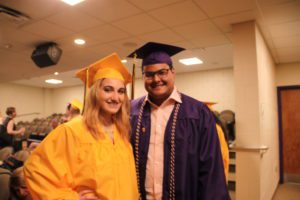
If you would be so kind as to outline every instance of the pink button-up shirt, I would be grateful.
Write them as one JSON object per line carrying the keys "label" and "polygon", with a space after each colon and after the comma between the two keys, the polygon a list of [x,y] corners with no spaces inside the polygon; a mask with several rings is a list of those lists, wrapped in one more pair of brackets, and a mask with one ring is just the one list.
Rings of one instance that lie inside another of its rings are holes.
{"label": "pink button-up shirt", "polygon": [[149,102],[151,106],[151,131],[149,149],[147,160],[146,173],[145,187],[146,191],[146,196],[147,200],[162,200],[163,177],[164,155],[164,139],[166,126],[175,104],[175,102],[181,103],[181,100],[176,88],[175,87],[169,98],[166,100],[159,106],[156,105],[149,100],[148,96],[146,97]]}

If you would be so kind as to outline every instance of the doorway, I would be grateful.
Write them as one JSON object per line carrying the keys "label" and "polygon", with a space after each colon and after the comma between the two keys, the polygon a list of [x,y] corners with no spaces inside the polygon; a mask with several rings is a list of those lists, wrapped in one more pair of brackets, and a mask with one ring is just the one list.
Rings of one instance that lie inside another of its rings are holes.
{"label": "doorway", "polygon": [[289,182],[300,183],[300,86],[286,86],[282,87],[278,87],[277,90],[278,99],[279,127],[280,156],[280,183]]}

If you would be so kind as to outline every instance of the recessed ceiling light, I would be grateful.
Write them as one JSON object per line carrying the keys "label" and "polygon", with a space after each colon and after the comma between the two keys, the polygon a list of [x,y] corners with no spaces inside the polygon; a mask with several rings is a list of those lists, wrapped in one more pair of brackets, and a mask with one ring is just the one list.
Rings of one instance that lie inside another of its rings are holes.
{"label": "recessed ceiling light", "polygon": [[54,72],[54,75],[59,75],[59,72]]}
{"label": "recessed ceiling light", "polygon": [[180,58],[179,62],[185,65],[192,65],[201,64],[204,62],[198,58],[194,57],[193,58],[181,59]]}
{"label": "recessed ceiling light", "polygon": [[127,63],[127,61],[128,60],[124,59],[120,61],[123,63]]}
{"label": "recessed ceiling light", "polygon": [[60,84],[64,82],[61,80],[53,79],[49,79],[44,81],[47,83],[52,84]]}
{"label": "recessed ceiling light", "polygon": [[75,39],[74,42],[75,44],[80,45],[84,45],[86,43],[85,40],[81,39]]}
{"label": "recessed ceiling light", "polygon": [[73,6],[77,4],[82,2],[83,1],[85,0],[60,0],[67,4]]}

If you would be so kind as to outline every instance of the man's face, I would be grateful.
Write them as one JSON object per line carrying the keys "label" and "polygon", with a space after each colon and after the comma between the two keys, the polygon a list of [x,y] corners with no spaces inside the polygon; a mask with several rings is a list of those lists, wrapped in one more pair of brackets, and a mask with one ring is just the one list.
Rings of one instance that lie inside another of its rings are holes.
{"label": "man's face", "polygon": [[144,84],[145,88],[149,94],[152,101],[157,104],[159,105],[169,97],[172,92],[174,88],[175,71],[174,69],[170,69],[168,65],[164,63],[160,63],[162,64],[157,64],[145,66],[143,68],[143,74]]}

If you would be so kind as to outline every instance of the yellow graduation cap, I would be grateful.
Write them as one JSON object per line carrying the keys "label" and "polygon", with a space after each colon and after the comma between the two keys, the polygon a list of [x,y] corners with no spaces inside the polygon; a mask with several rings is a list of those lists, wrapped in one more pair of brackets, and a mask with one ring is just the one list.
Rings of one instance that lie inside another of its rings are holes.
{"label": "yellow graduation cap", "polygon": [[77,99],[73,99],[70,103],[70,104],[72,107],[80,110],[81,113],[83,109],[83,104]]}
{"label": "yellow graduation cap", "polygon": [[116,79],[124,81],[125,85],[132,82],[132,77],[125,65],[124,66],[119,57],[116,53],[113,53],[109,55],[90,65],[76,72],[76,77],[80,78],[85,84],[85,97],[86,99],[87,90],[98,80],[104,78],[109,78]]}
{"label": "yellow graduation cap", "polygon": [[111,55],[107,56],[100,60],[94,63],[87,67],[80,70],[76,73],[76,77],[80,78],[83,82],[85,82],[88,88],[89,88],[98,80],[104,78],[110,78],[122,80],[127,84],[131,82],[132,78],[127,68],[124,66],[119,57],[116,53],[112,53]]}
{"label": "yellow graduation cap", "polygon": [[212,110],[213,110],[212,107],[214,105],[218,103],[216,102],[202,102],[205,104]]}

